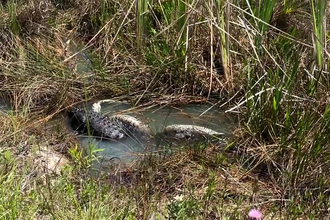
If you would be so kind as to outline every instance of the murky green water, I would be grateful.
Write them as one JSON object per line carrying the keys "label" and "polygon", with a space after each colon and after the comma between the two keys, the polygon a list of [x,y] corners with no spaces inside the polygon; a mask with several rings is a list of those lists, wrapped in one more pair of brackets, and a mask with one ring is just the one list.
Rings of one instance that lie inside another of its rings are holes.
{"label": "murky green water", "polygon": [[[82,146],[88,151],[92,146],[95,149],[103,149],[96,154],[100,157],[101,163],[95,163],[96,168],[106,167],[113,162],[117,163],[119,161],[124,164],[130,164],[140,156],[142,156],[148,153],[156,153],[158,154],[166,150],[168,144],[172,144],[173,149],[179,150],[180,146],[187,143],[178,142],[162,138],[162,132],[166,126],[177,124],[202,126],[224,134],[224,136],[230,136],[231,132],[235,125],[235,120],[229,116],[221,112],[207,104],[191,104],[183,106],[160,106],[149,108],[139,109],[133,108],[129,103],[103,103],[101,106],[101,114],[109,116],[119,114],[125,114],[133,116],[148,125],[151,130],[151,138],[147,138],[133,135],[119,142],[110,140],[83,136],[79,136]],[[92,105],[88,104],[88,109],[92,110]]]}

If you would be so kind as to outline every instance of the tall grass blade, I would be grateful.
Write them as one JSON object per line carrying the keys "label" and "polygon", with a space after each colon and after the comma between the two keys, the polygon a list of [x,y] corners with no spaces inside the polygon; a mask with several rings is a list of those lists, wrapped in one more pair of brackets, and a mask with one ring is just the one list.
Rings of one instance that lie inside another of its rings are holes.
{"label": "tall grass blade", "polygon": [[[216,1],[217,5],[217,20],[222,30],[226,30],[226,32],[222,31],[221,30],[220,37],[221,55],[222,63],[227,82],[232,82],[232,77],[230,69],[230,62],[229,41],[229,32],[230,28],[229,21],[231,12],[230,7],[229,0],[227,0],[227,4],[225,4],[224,0],[218,0]],[[225,12],[223,9],[225,6]]]}
{"label": "tall grass blade", "polygon": [[[259,1],[259,18],[263,20],[264,22],[269,23],[270,20],[273,14],[277,0],[266,0],[264,1]],[[264,34],[268,29],[268,25],[262,22],[259,22],[259,28],[261,35],[265,35]]]}
{"label": "tall grass blade", "polygon": [[256,45],[258,49],[260,47],[263,36],[264,36],[268,29],[268,27],[267,23],[269,23],[271,19],[274,12],[276,2],[278,1],[276,0],[266,0],[264,1],[259,1],[259,5],[257,14],[255,15],[265,22],[258,21],[258,26],[260,35],[256,38]]}
{"label": "tall grass blade", "polygon": [[311,6],[313,18],[314,35],[313,40],[314,38],[314,49],[317,61],[318,67],[322,69],[323,63],[323,48],[325,44],[325,28],[326,18],[325,14],[327,5],[325,0],[311,0]]}
{"label": "tall grass blade", "polygon": [[187,8],[186,4],[189,4],[189,0],[177,0],[175,5],[176,15],[177,25],[177,29],[179,33],[179,35],[177,43],[178,48],[179,56],[185,56],[186,54],[186,52],[185,47],[182,47],[186,40],[187,28],[187,16],[186,12]]}
{"label": "tall grass blade", "polygon": [[140,48],[141,49],[143,44],[143,40],[146,30],[146,15],[148,8],[148,0],[137,0],[136,3],[136,12],[137,28],[137,32],[136,30],[137,36],[137,42],[138,48]]}
{"label": "tall grass blade", "polygon": [[183,29],[181,28],[184,28],[185,24],[185,20],[186,16],[185,15],[186,11],[186,7],[185,2],[182,1],[184,0],[177,0],[176,5],[176,14],[178,21],[178,29],[179,31]]}
{"label": "tall grass blade", "polygon": [[[210,29],[210,50],[211,60],[211,64],[210,71],[211,69],[210,80],[209,87],[208,98],[210,97],[212,86],[213,72],[214,56],[213,52],[214,54],[213,43],[214,36],[213,31],[213,25],[212,21],[209,21],[210,25],[209,23]],[[210,8],[214,9],[213,8],[213,1],[211,1],[210,4]]]}
{"label": "tall grass blade", "polygon": [[16,5],[17,4],[16,1],[13,0],[7,3],[8,7],[9,16],[10,20],[10,27],[12,31],[15,35],[19,35],[21,32],[21,28],[20,26],[17,18]]}

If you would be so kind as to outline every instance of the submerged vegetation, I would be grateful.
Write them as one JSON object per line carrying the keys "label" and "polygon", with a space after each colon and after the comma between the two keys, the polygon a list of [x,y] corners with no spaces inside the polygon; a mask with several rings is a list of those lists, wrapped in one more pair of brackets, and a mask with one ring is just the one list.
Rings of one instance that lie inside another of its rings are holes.
{"label": "submerged vegetation", "polygon": [[[330,4],[325,0],[298,1],[294,0],[225,1],[217,0],[121,0],[9,0],[0,2],[0,97],[12,106],[10,111],[0,112],[0,210],[1,219],[169,219],[244,219],[253,207],[260,209],[266,219],[320,219],[329,215],[330,157],[330,101],[329,46]],[[167,157],[149,157],[123,172],[113,169],[101,176],[90,175],[88,168],[95,158],[92,149],[89,155],[83,155],[77,141],[56,118],[67,108],[95,97],[114,97],[128,100],[136,106],[154,103],[171,104],[208,101],[227,113],[239,115],[240,121],[227,146],[200,145],[185,148],[181,151]],[[41,151],[50,150],[69,159],[70,163],[62,171],[50,172],[38,163]],[[78,67],[76,62],[85,62],[85,68]]]}

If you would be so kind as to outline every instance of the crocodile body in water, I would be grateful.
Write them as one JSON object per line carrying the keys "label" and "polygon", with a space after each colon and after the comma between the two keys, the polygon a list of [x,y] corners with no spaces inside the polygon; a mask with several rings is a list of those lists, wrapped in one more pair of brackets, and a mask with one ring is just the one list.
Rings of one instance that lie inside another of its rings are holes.
{"label": "crocodile body in water", "polygon": [[[88,111],[77,107],[73,107],[70,112],[73,119],[71,123],[72,127],[76,130],[81,130],[86,132],[88,123],[94,135],[95,135],[109,138],[113,140],[120,140],[127,137],[131,137],[136,134],[145,135],[150,135],[151,133],[150,129],[140,121],[134,117],[127,115],[115,115],[110,117],[102,116],[99,112],[94,110]],[[175,140],[175,139],[191,141],[189,140],[202,140],[208,139],[212,137],[218,137],[223,135],[223,133],[217,132],[211,129],[200,126],[192,125],[185,125],[176,124],[168,126],[163,130],[159,136],[165,135],[167,138]]]}
{"label": "crocodile body in water", "polygon": [[143,125],[140,121],[131,116],[125,115],[119,115],[110,117],[104,116],[97,112],[91,111],[87,111],[81,108],[74,107],[70,110],[69,115],[72,116],[71,125],[75,130],[86,131],[89,125],[94,135],[105,137],[114,140],[119,140],[133,135],[140,134],[146,135],[150,133],[147,127]]}
{"label": "crocodile body in water", "polygon": [[[169,116],[172,123],[165,123],[168,116],[167,112],[157,111],[153,109],[145,111],[136,111],[138,114],[126,110],[130,108],[128,103],[110,100],[103,100],[99,102],[92,103],[85,108],[81,107],[74,107],[69,111],[70,121],[70,126],[73,130],[77,130],[86,134],[89,128],[93,136],[78,135],[78,139],[87,153],[90,149],[90,146],[94,146],[98,149],[103,149],[96,153],[98,160],[93,163],[93,167],[97,170],[106,170],[109,166],[113,164],[113,159],[116,158],[125,166],[131,164],[142,156],[151,154],[154,155],[160,155],[163,151],[166,155],[170,150],[176,149],[180,151],[181,147],[197,143],[211,142],[217,145],[222,145],[226,136],[221,130],[213,129],[211,122],[200,123],[196,123],[196,118],[187,117],[186,121],[182,119],[183,115],[174,112],[174,117]],[[215,119],[212,123],[218,123]],[[209,128],[206,123],[210,124]],[[105,114],[109,116],[102,116]]]}

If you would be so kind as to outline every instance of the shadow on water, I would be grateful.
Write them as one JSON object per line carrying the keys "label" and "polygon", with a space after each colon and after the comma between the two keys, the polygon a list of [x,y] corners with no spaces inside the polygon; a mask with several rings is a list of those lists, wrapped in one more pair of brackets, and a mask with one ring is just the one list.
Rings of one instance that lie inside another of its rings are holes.
{"label": "shadow on water", "polygon": [[[173,125],[191,125],[202,126],[223,134],[222,137],[229,137],[233,128],[237,125],[234,118],[222,112],[218,111],[216,107],[212,108],[210,104],[190,104],[183,106],[159,106],[141,109],[132,108],[131,104],[118,102],[112,103],[102,103],[100,113],[109,117],[114,115],[123,114],[133,116],[149,127],[151,131],[150,136],[145,136],[134,133],[130,133],[128,138],[125,138],[119,141],[111,140],[107,138],[88,136],[86,134],[78,135],[78,139],[86,152],[94,151],[100,160],[93,163],[93,168],[104,170],[112,164],[119,164],[122,166],[131,166],[139,158],[151,154],[161,155],[170,151],[180,150],[180,147],[196,143],[196,141],[188,141],[176,140],[163,134],[166,126]],[[92,104],[87,104],[88,111],[92,111]],[[219,141],[215,142],[223,144],[223,140]],[[169,150],[169,145],[172,148]]]}
{"label": "shadow on water", "polygon": [[3,99],[2,100],[0,96],[0,111],[5,111],[3,112],[10,111],[11,108],[10,107]]}

